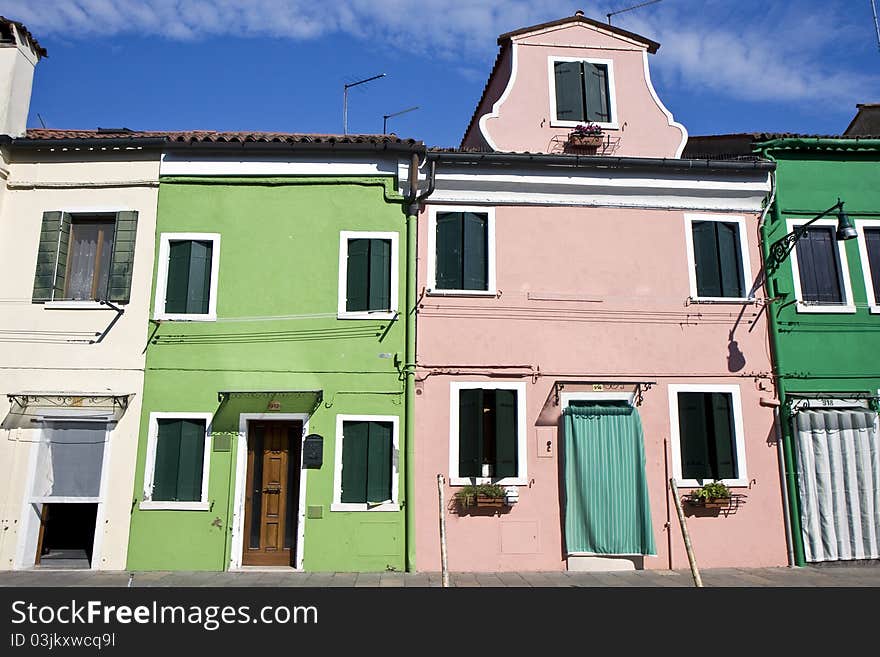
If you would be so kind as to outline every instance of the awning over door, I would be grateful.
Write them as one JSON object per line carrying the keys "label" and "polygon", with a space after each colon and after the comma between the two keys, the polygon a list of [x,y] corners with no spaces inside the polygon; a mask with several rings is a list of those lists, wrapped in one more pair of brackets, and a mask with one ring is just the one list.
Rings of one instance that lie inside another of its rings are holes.
{"label": "awning over door", "polygon": [[810,562],[880,558],[880,442],[877,413],[866,409],[805,409],[797,412],[793,418],[802,530],[806,560]]}
{"label": "awning over door", "polygon": [[212,421],[212,429],[213,433],[228,432],[238,432],[240,414],[270,414],[274,413],[289,414],[312,414],[323,399],[323,390],[282,390],[280,391],[222,391],[218,393],[219,405]]}
{"label": "awning over door", "polygon": [[10,403],[10,408],[0,427],[4,429],[25,428],[33,428],[36,422],[74,420],[89,420],[111,422],[117,422],[126,411],[132,394],[126,394],[78,392],[22,392],[7,395]]}

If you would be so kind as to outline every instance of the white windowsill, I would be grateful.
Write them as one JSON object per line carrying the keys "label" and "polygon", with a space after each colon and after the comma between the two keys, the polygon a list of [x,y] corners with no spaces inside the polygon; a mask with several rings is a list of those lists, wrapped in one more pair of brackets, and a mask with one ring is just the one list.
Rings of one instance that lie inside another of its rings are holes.
{"label": "white windowsill", "polygon": [[[719,482],[730,488],[746,488],[749,486],[749,482],[745,479],[723,479]],[[700,488],[704,485],[699,480],[691,479],[685,479],[681,480],[676,480],[676,483],[679,488]],[[706,484],[707,483],[713,480],[710,479],[705,479]]]}
{"label": "white windowsill", "polygon": [[153,316],[155,320],[168,321],[188,321],[203,322],[216,321],[217,317],[213,314],[179,314],[157,313]]}
{"label": "white windowsill", "polygon": [[138,506],[139,510],[167,510],[190,511],[206,511],[210,510],[210,502],[184,502],[162,501],[141,501]]}
{"label": "white windowsill", "polygon": [[495,479],[491,477],[482,477],[478,478],[450,476],[449,482],[451,486],[481,485],[482,484],[493,484],[501,486],[523,486],[528,485],[527,479],[523,477],[510,477],[499,479]]}
{"label": "white windowsill", "polygon": [[393,311],[377,311],[373,312],[369,311],[360,311],[356,312],[341,312],[337,314],[337,319],[344,320],[391,320],[396,317],[397,313]]}
{"label": "white windowsill", "polygon": [[798,313],[821,313],[844,314],[852,314],[856,313],[856,308],[852,305],[828,305],[808,304],[798,301],[796,307]]}
{"label": "white windowsill", "polygon": [[400,511],[399,504],[390,502],[374,505],[355,503],[343,503],[337,502],[331,504],[330,512],[393,512]]}
{"label": "white windowsill", "polygon": [[429,296],[446,296],[497,297],[499,293],[495,290],[458,290],[436,289],[427,289],[425,293]]}
{"label": "white windowsill", "polygon": [[872,314],[880,314],[880,306],[876,305],[870,305],[869,308],[869,313]]}
{"label": "white windowsill", "polygon": [[[551,127],[558,127],[571,128],[588,123],[588,121],[571,121],[555,119],[551,119],[550,124]],[[604,130],[619,130],[619,126],[616,122],[606,123],[593,122],[593,124]]]}
{"label": "white windowsill", "polygon": [[91,300],[65,300],[63,301],[49,301],[44,303],[43,307],[48,310],[102,310],[111,308],[106,304]]}
{"label": "white windowsill", "polygon": [[689,297],[689,302],[695,304],[703,303],[720,304],[726,303],[735,304],[750,304],[756,302],[754,297],[749,298],[745,297]]}

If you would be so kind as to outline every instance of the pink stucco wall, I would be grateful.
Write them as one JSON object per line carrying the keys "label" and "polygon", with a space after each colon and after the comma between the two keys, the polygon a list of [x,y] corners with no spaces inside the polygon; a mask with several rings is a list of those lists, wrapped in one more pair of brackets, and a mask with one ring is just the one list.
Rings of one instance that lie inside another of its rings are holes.
{"label": "pink stucco wall", "polygon": [[612,60],[618,129],[607,129],[608,143],[598,154],[619,156],[676,157],[687,138],[683,126],[675,124],[652,93],[645,64],[645,47],[582,23],[576,23],[513,38],[512,46],[516,53],[511,75],[506,75],[507,67],[500,67],[490,85],[492,90],[502,82],[507,86],[508,79],[512,78],[509,89],[498,105],[497,116],[481,109],[480,115],[487,114],[484,132],[499,151],[524,151],[540,153],[562,152],[565,138],[571,128],[553,125],[555,117],[551,116],[551,92],[548,58],[552,56],[594,58]]}
{"label": "pink stucco wall", "polygon": [[[700,566],[761,566],[785,564],[786,552],[772,409],[759,403],[773,397],[766,319],[759,306],[732,303],[690,305],[684,217],[683,211],[565,207],[496,207],[497,298],[422,296],[419,307],[416,418],[417,553],[419,570],[439,570],[439,549],[437,473],[449,478],[449,443],[450,383],[457,381],[526,381],[529,486],[520,487],[520,501],[503,515],[460,516],[452,510],[446,512],[450,569],[474,571],[564,569],[558,454],[563,437],[554,429],[561,412],[553,398],[554,381],[568,379],[591,381],[656,381],[639,408],[644,430],[648,480],[657,556],[645,558],[645,568],[669,568],[668,534],[671,530],[672,567],[688,567],[674,508],[670,506],[671,527],[666,530],[667,510],[665,441],[670,437],[668,384],[679,383],[738,384],[741,393],[749,486],[735,490],[748,496],[740,508],[727,516],[690,516],[688,522]],[[419,217],[419,290],[425,292],[428,210]],[[756,215],[745,216],[753,281],[761,259],[755,239]],[[745,359],[745,365],[732,372],[728,360],[730,331]],[[554,441],[551,457],[539,456],[549,436]],[[535,296],[563,298],[567,301],[535,300]],[[457,487],[446,486],[446,499],[451,499]]]}

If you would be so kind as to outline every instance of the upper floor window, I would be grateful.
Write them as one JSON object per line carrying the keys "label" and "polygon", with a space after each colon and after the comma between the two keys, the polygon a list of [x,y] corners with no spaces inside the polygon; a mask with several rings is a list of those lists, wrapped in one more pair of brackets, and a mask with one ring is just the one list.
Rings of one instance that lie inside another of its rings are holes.
{"label": "upper floor window", "polygon": [[429,225],[429,249],[428,264],[429,272],[428,291],[434,293],[495,294],[494,208],[457,208],[432,208]]}
{"label": "upper floor window", "polygon": [[860,252],[862,269],[865,282],[868,305],[871,313],[880,313],[880,220],[874,219],[860,220],[856,222],[858,229],[858,244]]}
{"label": "upper floor window", "polygon": [[604,127],[617,127],[612,61],[608,60],[589,59],[550,58],[551,91],[551,124],[562,126],[573,125],[584,122],[592,122]]}
{"label": "upper floor window", "polygon": [[685,215],[686,234],[690,269],[689,273],[691,298],[699,300],[743,300],[749,297],[748,276],[750,270],[744,220],[740,217],[730,217],[703,215]]}
{"label": "upper floor window", "polygon": [[155,318],[170,320],[216,320],[217,289],[220,243],[220,235],[204,233],[162,233],[160,237],[159,263],[157,280]]}
{"label": "upper floor window", "polygon": [[[797,242],[791,257],[798,312],[855,312],[849,276],[844,243],[836,240],[835,235],[836,222],[832,220],[821,220],[808,227]],[[789,232],[803,222],[798,221],[788,221]]]}
{"label": "upper floor window", "polygon": [[364,232],[342,231],[340,235],[340,249],[338,317],[346,319],[391,319],[398,308],[398,234],[390,232]]}

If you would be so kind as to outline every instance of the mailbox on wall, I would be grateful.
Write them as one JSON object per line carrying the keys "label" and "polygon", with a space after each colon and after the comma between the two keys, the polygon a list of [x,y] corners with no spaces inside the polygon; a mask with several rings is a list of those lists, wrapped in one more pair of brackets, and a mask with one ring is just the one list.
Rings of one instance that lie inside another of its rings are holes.
{"label": "mailbox on wall", "polygon": [[302,457],[302,468],[317,469],[321,468],[323,461],[323,436],[316,434],[310,434],[304,438]]}

